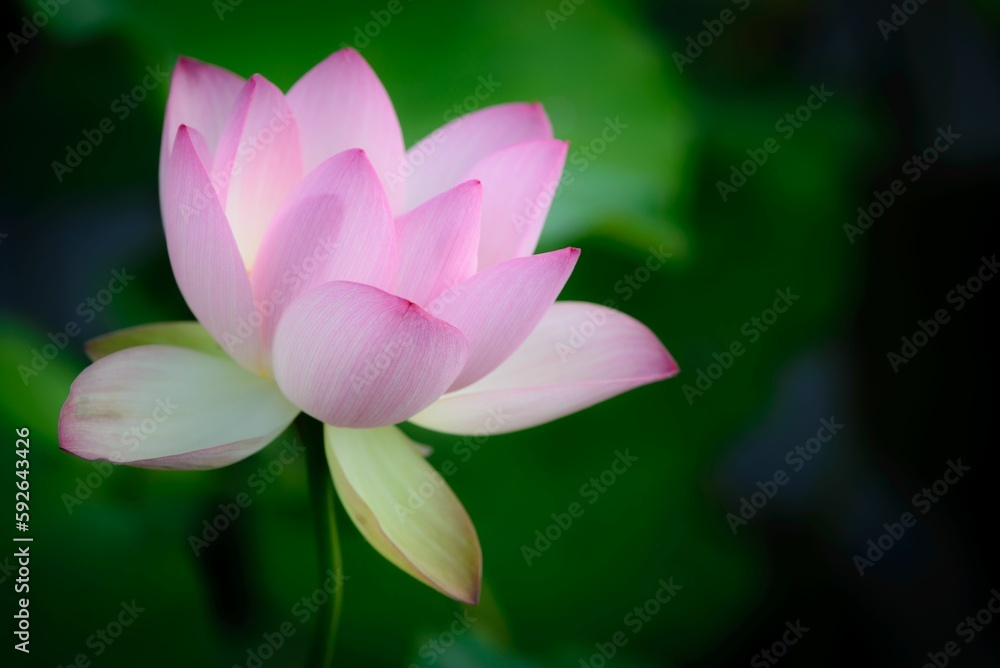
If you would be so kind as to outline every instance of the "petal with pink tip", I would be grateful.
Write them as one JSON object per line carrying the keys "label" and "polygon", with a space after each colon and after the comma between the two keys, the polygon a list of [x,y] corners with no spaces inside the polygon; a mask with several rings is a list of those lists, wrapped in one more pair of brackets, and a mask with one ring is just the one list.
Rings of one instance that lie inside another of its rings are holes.
{"label": "petal with pink tip", "polygon": [[455,434],[506,433],[542,424],[583,409],[634,388],[674,376],[680,369],[665,347],[646,326],[626,314],[599,305],[581,302],[556,302],[530,336],[503,364],[479,381],[456,392],[448,394],[411,419],[414,424],[433,430]]}
{"label": "petal with pink tip", "polygon": [[566,156],[567,143],[559,140],[546,139],[520,143],[495,152],[478,163],[469,170],[465,178],[481,180],[483,187],[483,213],[478,266],[480,271],[511,258],[529,256],[534,252],[546,217],[560,180]]}
{"label": "petal with pink tip", "polygon": [[178,59],[170,79],[170,90],[165,113],[160,152],[160,192],[166,192],[166,169],[178,129],[182,124],[197,129],[205,139],[206,154],[203,159],[209,164],[228,117],[239,93],[245,82],[243,78],[225,69],[190,58],[182,56]]}
{"label": "petal with pink tip", "polygon": [[176,282],[189,307],[199,321],[223,347],[227,352],[248,369],[259,369],[259,330],[247,324],[256,311],[251,285],[229,225],[204,166],[198,156],[193,139],[198,132],[183,126],[179,129],[168,167],[167,189],[162,201],[165,233],[169,255]]}
{"label": "petal with pink tip", "polygon": [[402,421],[429,405],[443,393],[458,374],[468,356],[468,342],[459,330],[427,313],[417,305],[368,285],[339,281],[324,284],[301,296],[286,310],[278,325],[273,345],[273,369],[278,385],[289,399],[309,414],[326,423],[341,427],[366,428],[391,425]]}
{"label": "petal with pink tip", "polygon": [[[324,432],[327,457],[336,490],[349,516],[366,540],[391,563],[427,585],[454,599],[474,605],[479,601],[482,570],[482,554],[475,528],[461,503],[441,476],[425,460],[417,445],[395,426],[372,429],[343,429],[325,425]],[[413,490],[420,490],[419,505],[413,501]]]}
{"label": "petal with pink tip", "polygon": [[302,160],[297,123],[290,106],[279,89],[258,74],[249,79],[240,92],[227,121],[214,156],[212,178],[224,207],[246,267],[252,267],[264,234],[278,208],[299,182],[303,174]]}
{"label": "petal with pink tip", "polygon": [[469,181],[439,195],[396,220],[396,232],[399,251],[399,260],[395,294],[424,306],[445,289],[470,277],[476,271],[479,242],[482,189],[478,181]]}
{"label": "petal with pink tip", "polygon": [[395,212],[402,203],[403,188],[386,180],[386,175],[402,161],[404,150],[401,128],[389,96],[375,73],[364,59],[354,49],[346,48],[334,53],[314,67],[296,82],[289,92],[287,98],[298,120],[301,131],[305,168],[308,172],[328,158],[348,149],[360,148],[366,151],[384,184]]}
{"label": "petal with pink tip", "polygon": [[267,445],[287,427],[299,411],[283,397],[274,382],[242,368],[228,358],[174,346],[152,345],[133,347],[110,354],[83,370],[74,382],[59,418],[59,439],[62,449],[87,459],[97,459],[150,468],[200,469],[221,467],[247,457]]}
{"label": "petal with pink tip", "polygon": [[567,248],[562,250],[508,261],[481,272],[443,292],[429,308],[430,312],[458,328],[468,339],[470,346],[470,358],[449,390],[454,391],[477,380],[494,369],[522,343],[553,303],[568,279],[579,256],[579,249]]}
{"label": "petal with pink tip", "polygon": [[509,103],[484,108],[452,120],[412,146],[407,153],[405,164],[400,166],[399,175],[404,173],[403,168],[412,169],[412,174],[406,177],[406,211],[469,178],[467,172],[480,161],[496,151],[514,144],[531,140],[552,138],[552,126],[540,103]]}
{"label": "petal with pink tip", "polygon": [[254,292],[260,301],[273,309],[263,331],[266,350],[282,312],[299,295],[318,285],[331,281],[350,281],[372,285],[387,290],[392,289],[396,270],[396,248],[394,224],[389,205],[373,168],[362,149],[353,149],[341,153],[319,165],[302,181],[280,210],[266,237],[251,276]]}

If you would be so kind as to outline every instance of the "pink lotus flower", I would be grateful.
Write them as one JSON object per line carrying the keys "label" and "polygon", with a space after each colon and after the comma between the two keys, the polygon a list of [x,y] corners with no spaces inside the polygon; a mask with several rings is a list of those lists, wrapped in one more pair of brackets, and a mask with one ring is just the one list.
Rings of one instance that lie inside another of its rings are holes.
{"label": "pink lotus flower", "polygon": [[[638,386],[673,376],[679,368],[657,338],[642,323],[601,305],[555,301],[578,260],[578,248],[533,255],[566,154],[566,143],[553,138],[549,121],[540,104],[502,104],[458,118],[406,151],[394,108],[377,76],[355,50],[344,49],[323,60],[284,94],[259,74],[247,80],[217,67],[182,57],[174,71],[163,131],[160,177],[162,211],[169,254],[177,284],[198,322],[148,325],[113,333],[87,344],[93,362],[74,382],[59,419],[60,446],[76,455],[152,468],[198,469],[225,466],[255,453],[276,438],[302,410],[325,423],[326,454],[338,494],[361,532],[390,562],[459,601],[477,601],[481,577],[481,552],[473,525],[452,492],[396,424],[407,420],[428,429],[457,434],[507,433],[556,419]],[[417,513],[408,504],[408,493],[430,482],[433,490]],[[582,343],[571,336],[588,332]]]}

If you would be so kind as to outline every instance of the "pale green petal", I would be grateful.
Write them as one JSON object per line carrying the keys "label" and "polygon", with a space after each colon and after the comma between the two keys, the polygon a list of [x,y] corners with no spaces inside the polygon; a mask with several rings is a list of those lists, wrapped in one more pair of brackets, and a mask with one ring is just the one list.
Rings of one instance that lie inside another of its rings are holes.
{"label": "pale green petal", "polygon": [[391,562],[412,576],[454,599],[472,604],[478,603],[481,583],[482,555],[475,529],[465,509],[442,477],[424,459],[418,445],[394,426],[371,429],[347,429],[324,425],[327,457],[337,492],[354,524],[373,547]]}
{"label": "pale green petal", "polygon": [[247,370],[231,359],[176,346],[144,345],[117,351],[85,368],[72,384],[59,418],[59,441],[62,449],[87,459],[101,460],[149,468],[190,469],[215,468],[232,464],[264,448],[287,428],[300,410],[284,398],[275,382]]}
{"label": "pale green petal", "polygon": [[97,337],[86,342],[83,347],[89,358],[94,361],[123,349],[144,345],[169,345],[197,350],[223,356],[227,356],[225,352],[208,332],[197,321],[146,324],[124,329]]}

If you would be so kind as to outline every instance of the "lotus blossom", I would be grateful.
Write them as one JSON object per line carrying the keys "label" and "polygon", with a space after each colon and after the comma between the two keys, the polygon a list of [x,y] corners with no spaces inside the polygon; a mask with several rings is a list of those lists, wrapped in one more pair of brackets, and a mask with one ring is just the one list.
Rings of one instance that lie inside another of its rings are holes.
{"label": "lotus blossom", "polygon": [[[360,532],[390,562],[446,595],[474,604],[479,598],[482,556],[474,527],[460,502],[397,424],[405,421],[448,434],[500,434],[542,424],[677,372],[678,366],[652,332],[633,318],[598,304],[555,301],[579,259],[576,248],[533,254],[566,157],[567,143],[553,138],[551,124],[539,103],[490,106],[453,120],[406,151],[393,105],[379,79],[357,52],[345,48],[316,65],[285,94],[259,74],[245,79],[216,66],[181,57],[174,69],[164,124],[160,163],[161,206],[169,257],[177,284],[197,322],[152,324],[114,332],[86,344],[93,363],[75,379],[59,418],[60,447],[82,457],[151,468],[201,469],[225,466],[254,454],[278,437],[301,411],[323,422],[327,458],[337,493]],[[406,500],[416,489],[432,489],[416,513]],[[173,407],[166,417],[157,411],[166,401]]]}

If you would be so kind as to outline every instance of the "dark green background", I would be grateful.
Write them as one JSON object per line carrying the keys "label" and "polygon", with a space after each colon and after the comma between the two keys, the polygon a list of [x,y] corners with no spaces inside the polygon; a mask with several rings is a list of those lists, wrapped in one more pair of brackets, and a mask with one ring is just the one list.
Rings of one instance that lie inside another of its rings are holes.
{"label": "dark green background", "polygon": [[[454,438],[406,428],[459,468],[448,480],[476,523],[484,553],[486,594],[471,628],[433,666],[578,666],[620,630],[630,639],[608,666],[745,666],[797,619],[810,628],[782,665],[923,665],[990,596],[994,520],[977,521],[971,511],[992,506],[987,445],[995,440],[995,330],[985,324],[1000,286],[990,284],[897,374],[885,357],[997,248],[986,237],[995,215],[1000,96],[995,4],[928,2],[885,40],[877,22],[892,13],[891,3],[729,2],[562,2],[563,16],[558,2],[457,3],[411,0],[367,43],[355,38],[389,3],[283,3],[246,0],[222,13],[210,0],[146,3],[117,0],[71,0],[25,44],[4,49],[4,177],[0,185],[0,314],[0,447],[13,450],[15,426],[32,429],[32,666],[63,666],[84,652],[99,666],[232,666],[291,615],[292,605],[317,587],[316,551],[303,456],[258,495],[247,478],[277,457],[278,444],[223,471],[180,473],[118,468],[72,513],[63,500],[95,467],[57,449],[56,417],[73,378],[86,364],[82,341],[128,325],[191,317],[172,279],[159,218],[156,179],[165,83],[121,120],[111,104],[141,81],[147,67],[170,69],[179,53],[221,65],[246,77],[258,71],[283,88],[343,43],[353,43],[377,71],[395,104],[408,145],[430,132],[488,76],[501,83],[485,104],[540,99],[572,152],[591,144],[611,118],[628,127],[582,170],[570,161],[572,180],[554,202],[540,250],[576,245],[584,252],[562,298],[606,301],[648,324],[678,359],[682,375],[533,430],[490,438],[465,462]],[[391,567],[340,517],[347,581],[337,665],[430,665],[419,648],[446,630],[460,607]],[[851,560],[958,456],[973,469],[862,579]],[[950,124],[963,137],[853,244],[842,227],[899,177],[905,162]],[[734,537],[725,518],[768,477],[832,415],[846,426]],[[625,449],[640,459],[529,567],[520,551]],[[245,490],[254,503],[197,559],[187,537]],[[71,320],[84,330],[26,387],[16,369]],[[781,148],[724,203],[716,184],[771,136]],[[133,598],[146,612],[96,659],[86,639]],[[115,127],[79,166],[58,180],[51,166],[107,116]],[[76,309],[123,266],[137,278],[90,323]],[[747,350],[704,394],[689,402],[682,390],[738,339]],[[681,72],[673,55],[726,8],[736,19]],[[787,287],[801,299],[752,344],[741,328]],[[835,94],[793,136],[784,138],[774,126],[822,84]],[[623,618],[656,593],[661,577],[684,587],[638,633]],[[315,628],[311,620],[265,665],[302,666]],[[621,284],[661,244],[672,258],[636,291]],[[998,660],[988,636],[962,647],[961,665],[992,665]],[[29,1],[4,10],[4,32],[16,31],[41,5]],[[12,579],[0,571],[6,600]]]}

